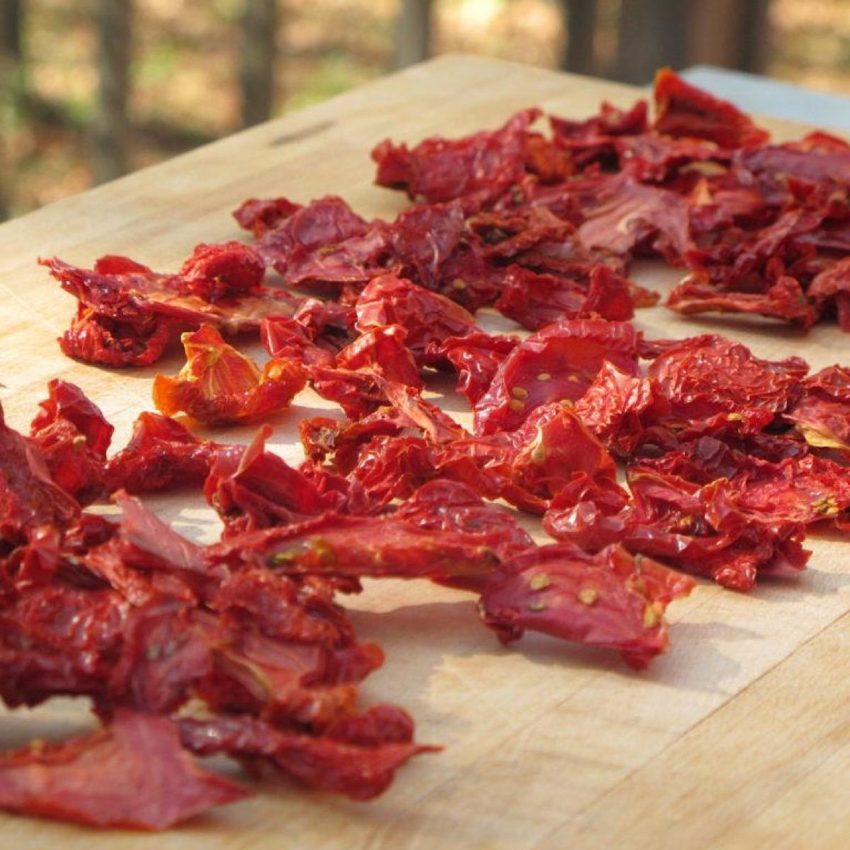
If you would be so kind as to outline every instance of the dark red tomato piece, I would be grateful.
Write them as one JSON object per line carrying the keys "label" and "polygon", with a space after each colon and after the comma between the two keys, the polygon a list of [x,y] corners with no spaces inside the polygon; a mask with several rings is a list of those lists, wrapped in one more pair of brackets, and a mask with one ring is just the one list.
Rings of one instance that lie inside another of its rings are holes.
{"label": "dark red tomato piece", "polygon": [[842,330],[850,332],[850,258],[846,257],[828,265],[825,269],[815,276],[807,290],[807,294],[814,304],[819,313],[831,308],[835,310]]}
{"label": "dark red tomato piece", "polygon": [[216,456],[224,447],[212,441],[199,439],[180,423],[169,417],[144,411],[135,421],[131,437],[127,445],[107,461],[106,468],[107,487],[110,492],[121,489],[131,493],[142,493],[181,487],[202,485]]}
{"label": "dark red tomato piece", "polygon": [[850,369],[836,365],[824,369],[803,381],[803,395],[783,417],[792,422],[808,444],[814,448],[833,449],[850,452]]}
{"label": "dark red tomato piece", "polygon": [[797,324],[808,330],[817,320],[819,313],[810,302],[798,281],[792,277],[783,275],[763,292],[756,293],[724,290],[712,284],[706,274],[698,273],[691,275],[670,292],[665,305],[671,309],[685,315],[715,312],[726,313],[754,314],[778,319]]}
{"label": "dark red tomato piece", "polygon": [[[412,756],[437,749],[412,743],[409,739],[388,737],[387,729],[407,731],[409,721],[400,709],[390,706],[376,706],[363,715],[347,717],[330,727],[327,734],[317,737],[278,728],[260,719],[242,716],[223,716],[208,720],[185,719],[180,721],[181,740],[184,746],[200,755],[209,756],[222,754],[256,763],[260,761],[310,787],[342,794],[356,800],[371,799],[384,791],[392,781],[396,770]],[[369,727],[381,727],[378,735]]]}
{"label": "dark red tomato piece", "polygon": [[238,296],[256,289],[261,286],[265,273],[265,264],[256,250],[250,246],[236,241],[215,244],[201,244],[195,247],[193,254],[183,263],[180,274],[189,292],[195,294],[208,301],[218,301],[227,296]]}
{"label": "dark red tomato piece", "polygon": [[688,83],[667,67],[657,73],[654,87],[655,119],[653,123],[653,131],[667,135],[703,138],[712,141],[725,148],[755,147],[768,141],[769,134],[754,124],[751,119],[732,104]]}
{"label": "dark red tomato piece", "polygon": [[518,113],[498,130],[481,132],[459,139],[449,140],[437,137],[427,139],[412,148],[385,140],[372,149],[372,158],[377,164],[376,184],[405,190],[411,199],[423,198],[430,203],[462,198],[477,205],[494,199],[525,176],[526,140],[530,126],[540,115],[540,110],[530,109]]}
{"label": "dark red tomato piece", "polygon": [[681,265],[684,257],[694,247],[690,233],[688,204],[682,197],[668,189],[639,183],[627,175],[612,177],[603,185],[599,194],[584,210],[586,218],[578,230],[578,237],[586,248],[607,251],[628,259],[638,247],[649,249],[675,265]]}
{"label": "dark red tomato piece", "polygon": [[606,360],[628,374],[636,374],[638,334],[630,323],[606,321],[602,319],[561,320],[549,325],[521,342],[500,364],[486,393],[475,405],[475,434],[480,436],[517,428],[537,406],[556,401],[576,401],[585,393]]}
{"label": "dark red tomato piece", "polygon": [[575,411],[581,420],[598,439],[619,457],[629,457],[640,443],[646,429],[658,421],[666,419],[669,414],[669,404],[653,380],[623,372],[607,361],[602,367],[587,391],[576,403]]}
{"label": "dark red tomato piece", "polygon": [[373,279],[360,294],[355,305],[357,318],[356,326],[359,331],[364,332],[390,325],[401,325],[407,332],[405,343],[417,359],[421,360],[429,345],[439,343],[448,337],[462,336],[475,329],[475,321],[471,314],[461,306],[442,295],[429,291],[393,274],[387,274]]}
{"label": "dark red tomato piece", "polygon": [[491,335],[481,331],[474,331],[462,337],[451,337],[431,348],[434,358],[445,358],[458,373],[457,391],[465,396],[473,406],[487,391],[499,366],[508,354],[521,342],[517,336]]}
{"label": "dark red tomato piece", "polygon": [[233,216],[241,227],[251,232],[255,237],[259,238],[269,231],[277,228],[288,218],[303,207],[302,205],[291,201],[285,198],[280,197],[271,199],[249,199],[244,202],[234,211]]}
{"label": "dark red tomato piece", "polygon": [[479,609],[485,624],[494,629],[503,642],[517,640],[527,630],[539,631],[567,640],[618,650],[629,665],[638,669],[643,668],[668,646],[667,626],[663,615],[668,604],[675,599],[689,595],[694,581],[647,558],[633,556],[621,547],[611,546],[592,556],[572,544],[554,544],[529,550],[505,562],[489,578],[479,603]]}
{"label": "dark red tomato piece", "polygon": [[0,756],[0,807],[8,810],[71,821],[92,826],[148,830],[162,830],[195,816],[213,807],[247,797],[250,791],[228,779],[201,769],[181,745],[175,725],[167,718],[119,710],[106,729],[57,744],[36,744]]}
{"label": "dark red tomato piece", "polygon": [[106,420],[99,408],[90,401],[79,387],[59,379],[52,379],[48,385],[49,397],[40,403],[41,411],[32,422],[30,434],[40,449],[54,482],[76,498],[81,504],[91,502],[104,493],[104,464],[114,428]]}
{"label": "dark red tomato piece", "polygon": [[808,370],[807,363],[796,356],[780,361],[769,361],[756,358],[744,345],[716,335],[705,335],[687,339],[669,346],[649,365],[649,373],[670,405],[671,419],[700,424],[706,428],[719,427],[724,420],[744,432],[761,430],[772,421],[775,415],[783,412],[791,406],[799,394],[800,382]]}
{"label": "dark red tomato piece", "polygon": [[28,439],[7,425],[0,408],[0,547],[19,544],[40,525],[61,529],[75,521],[79,515],[79,505],[73,497],[53,482],[43,456],[36,443]]}

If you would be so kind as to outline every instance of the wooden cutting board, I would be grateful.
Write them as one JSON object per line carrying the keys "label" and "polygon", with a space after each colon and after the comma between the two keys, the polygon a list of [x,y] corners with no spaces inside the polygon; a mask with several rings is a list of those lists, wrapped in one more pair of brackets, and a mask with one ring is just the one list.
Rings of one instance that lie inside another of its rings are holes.
{"label": "wooden cutting board", "polygon": [[[383,645],[388,662],[364,687],[364,701],[396,701],[413,712],[420,740],[445,745],[443,754],[416,758],[381,799],[362,805],[307,791],[286,782],[265,785],[257,796],[160,836],[95,831],[34,819],[0,815],[0,847],[19,850],[124,848],[254,850],[265,848],[440,848],[554,848],[846,848],[850,839],[850,542],[818,537],[809,569],[796,579],[766,582],[746,597],[703,583],[689,599],[672,606],[672,650],[643,673],[630,672],[615,655],[532,636],[506,650],[479,624],[469,595],[419,583],[377,582],[350,602],[360,637]],[[362,214],[392,216],[405,204],[400,195],[373,187],[369,149],[384,136],[413,141],[434,133],[454,135],[500,124],[513,110],[533,104],[573,118],[587,116],[605,98],[622,107],[636,99],[636,89],[484,59],[446,56],[8,223],[0,228],[0,397],[12,425],[25,429],[50,377],[61,376],[82,386],[117,426],[115,447],[123,445],[136,413],[149,408],[153,370],[105,371],[72,362],[61,355],[54,339],[67,325],[74,304],[34,261],[53,254],[86,266],[102,253],[125,253],[159,270],[175,270],[198,242],[241,238],[229,212],[246,197],[284,194],[302,202],[327,193],[341,194]],[[640,313],[636,323],[651,336],[686,336],[712,329],[740,338],[763,357],[805,356],[814,368],[846,361],[847,337],[828,324],[806,335],[777,325],[718,320],[686,321],[658,308]],[[89,723],[84,704],[60,699],[32,712],[7,713],[0,723],[0,747],[18,745],[35,735],[58,738]],[[208,540],[217,530],[209,511],[200,501],[172,497],[152,503],[185,533]],[[294,425],[328,405],[305,393],[290,413],[276,420],[275,448],[297,461]],[[648,266],[642,279],[665,288],[676,275]],[[249,429],[217,435],[225,441],[246,440]],[[771,124],[780,136],[797,135],[801,129]],[[173,372],[180,361],[174,357],[160,368]],[[460,410],[457,399],[445,399],[448,410]]]}

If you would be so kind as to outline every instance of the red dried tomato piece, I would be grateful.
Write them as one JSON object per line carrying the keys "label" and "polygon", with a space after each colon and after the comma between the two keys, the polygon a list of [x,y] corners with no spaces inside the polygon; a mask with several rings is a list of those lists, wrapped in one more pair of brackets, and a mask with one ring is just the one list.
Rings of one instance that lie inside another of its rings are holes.
{"label": "red dried tomato piece", "polygon": [[357,419],[372,412],[387,402],[385,386],[403,385],[418,391],[424,386],[417,366],[410,351],[405,344],[407,332],[400,325],[375,327],[362,335],[337,353],[333,367],[317,365],[308,368],[312,387],[321,397],[338,402],[349,418]]}
{"label": "red dried tomato piece", "polygon": [[596,552],[625,537],[624,510],[629,503],[629,493],[613,479],[605,477],[593,477],[585,472],[575,474],[551,501],[547,512],[543,518],[543,529],[555,539],[568,541],[589,552]]}
{"label": "red dried tomato piece", "polygon": [[143,411],[134,423],[131,437],[126,447],[110,458],[106,465],[107,490],[123,489],[130,493],[142,493],[188,486],[200,486],[204,481],[214,460],[225,447],[212,441],[199,439],[180,423],[168,417]]}
{"label": "red dried tomato piece", "polygon": [[686,315],[710,312],[753,314],[775,318],[799,324],[808,329],[817,321],[819,313],[810,303],[798,281],[787,275],[781,276],[763,292],[757,293],[734,291],[725,291],[712,284],[706,274],[696,273],[691,275],[669,293],[666,304],[669,308]]}
{"label": "red dried tomato piece", "polygon": [[459,379],[456,392],[463,393],[473,406],[487,391],[499,366],[505,358],[520,342],[519,337],[487,334],[482,331],[474,331],[462,337],[451,337],[444,340],[438,345],[433,345],[430,350],[434,358],[444,358],[456,369]]}
{"label": "red dried tomato piece", "polygon": [[437,289],[446,275],[446,268],[450,260],[459,253],[467,231],[462,205],[457,202],[445,204],[419,204],[401,213],[389,227],[389,237],[393,265],[398,265],[405,276],[430,289]]}
{"label": "red dried tomato piece", "polygon": [[634,314],[634,302],[632,298],[630,282],[603,265],[592,268],[589,287],[575,280],[547,274],[540,274],[518,266],[510,267],[505,276],[501,295],[495,306],[503,315],[532,330],[537,330],[548,324],[562,319],[583,317],[595,314],[612,321],[629,320]]}
{"label": "red dried tomato piece", "polygon": [[807,363],[796,356],[780,361],[768,361],[757,358],[743,345],[717,335],[702,335],[671,344],[650,364],[649,374],[669,402],[671,419],[687,422],[706,431],[729,424],[742,432],[760,431],[779,414],[792,405],[799,392],[799,383],[808,370]]}
{"label": "red dried tomato piece", "polygon": [[527,551],[502,564],[489,578],[479,603],[479,609],[485,624],[494,629],[503,642],[517,640],[527,630],[540,631],[567,640],[619,650],[627,664],[638,669],[643,668],[668,646],[667,625],[663,616],[666,607],[674,599],[687,596],[693,587],[693,580],[646,558],[634,557],[621,547],[613,545],[592,556],[572,544],[554,544]]}
{"label": "red dried tomato piece", "polygon": [[753,588],[758,574],[783,572],[803,569],[810,553],[800,546],[805,533],[803,524],[768,515],[748,516],[740,509],[730,509],[724,499],[724,479],[701,486],[674,475],[639,468],[628,471],[633,500],[618,510],[614,510],[622,494],[607,484],[561,492],[544,518],[544,529],[557,539],[597,546],[620,543],[630,551],[661,559],[687,572],[709,576],[723,586],[743,591]]}
{"label": "red dried tomato piece", "polygon": [[263,321],[260,332],[262,342],[272,359],[286,359],[300,362],[308,367],[316,365],[332,367],[334,360],[333,353],[315,343],[313,337],[303,325],[293,318],[281,317],[273,317]]}
{"label": "red dried tomato piece", "polygon": [[395,436],[400,434],[406,426],[396,412],[388,408],[380,408],[374,413],[355,421],[333,419],[326,417],[314,417],[302,420],[299,424],[299,434],[305,454],[309,460],[320,463],[330,463],[336,471],[344,475],[349,473],[357,464],[359,450],[375,436]]}
{"label": "red dried tomato piece", "polygon": [[411,199],[422,198],[431,203],[461,198],[472,206],[478,206],[496,198],[513,184],[520,182],[526,172],[526,141],[530,125],[542,114],[536,108],[516,113],[501,129],[476,133],[461,139],[449,140],[437,137],[427,139],[412,148],[385,140],[372,149],[372,157],[378,167],[375,181],[378,185],[405,190]]}
{"label": "red dried tomato piece", "polygon": [[[177,326],[194,327],[204,322],[217,325],[232,333],[256,328],[265,316],[291,314],[299,302],[284,290],[259,287],[233,297],[223,297],[223,292],[217,292],[218,300],[212,303],[192,292],[192,283],[180,274],[161,274],[125,257],[107,256],[99,259],[92,270],[72,266],[58,259],[40,260],[64,288],[100,318],[113,320],[123,327],[132,328],[138,326],[140,335],[154,321],[169,320]],[[226,261],[233,256],[233,242],[223,246],[205,245],[197,264],[199,274],[220,248]],[[248,277],[256,273],[256,253],[246,246],[253,259],[249,264],[254,270]],[[240,250],[237,255],[244,261],[246,255]],[[191,257],[188,262],[191,268],[193,261]]]}
{"label": "red dried tomato piece", "polygon": [[743,150],[737,153],[736,159],[744,168],[758,175],[768,175],[773,178],[792,178],[818,184],[834,182],[844,185],[850,184],[850,145],[845,141],[821,132],[815,132],[804,136],[801,140],[780,145],[768,145]]}
{"label": "red dried tomato piece", "polygon": [[664,188],[640,184],[626,175],[618,175],[606,180],[594,202],[585,209],[586,219],[578,229],[578,237],[587,249],[603,249],[628,258],[639,247],[660,255],[673,264],[681,264],[683,258],[693,247],[689,225],[689,212],[687,202],[677,194]]}
{"label": "red dried tomato piece", "polygon": [[395,516],[413,523],[421,528],[441,533],[460,532],[476,535],[493,547],[500,559],[504,560],[534,545],[532,538],[519,524],[513,512],[484,501],[472,488],[462,482],[446,480],[434,480],[420,487],[396,512]]}
{"label": "red dried tomato piece", "polygon": [[[408,740],[376,740],[353,733],[349,739],[333,737],[329,734],[318,738],[277,728],[253,717],[224,717],[209,720],[180,720],[181,736],[184,746],[201,755],[225,754],[254,762],[261,759],[275,768],[309,786],[342,794],[356,800],[370,799],[382,793],[393,780],[395,771],[412,756],[439,749],[415,744]],[[397,718],[387,718],[388,710],[401,713],[393,707],[374,707],[370,712],[382,711],[380,719],[382,728],[390,719],[391,728],[397,729],[400,724]],[[374,721],[367,711],[361,726]],[[352,723],[360,718],[346,718],[345,723]]]}
{"label": "red dried tomato piece", "polygon": [[581,167],[586,167],[596,161],[607,165],[615,159],[615,140],[620,137],[646,133],[648,129],[648,104],[646,100],[638,100],[629,110],[621,110],[603,101],[598,114],[581,121],[572,120],[554,116],[549,117],[553,132],[555,144],[569,151],[574,162]]}
{"label": "red dried tomato piece", "polygon": [[90,363],[117,368],[128,366],[147,366],[157,361],[177,335],[178,324],[158,317],[137,323],[122,322],[98,313],[81,303],[70,327],[59,340],[60,348],[67,356]]}
{"label": "red dried tomato piece", "polygon": [[475,328],[474,318],[462,307],[444,296],[416,286],[409,281],[392,274],[388,274],[373,279],[360,294],[355,305],[357,317],[356,326],[361,333],[391,325],[400,325],[408,332],[404,343],[417,360],[421,361],[428,346],[440,342],[448,337],[462,336]]}
{"label": "red dried tomato piece", "polygon": [[[614,461],[604,447],[585,426],[573,410],[557,404],[537,408],[520,427],[509,435],[513,450],[504,471],[512,483],[512,491],[505,493],[506,498],[524,509],[542,513],[550,500],[578,473],[585,473],[595,478],[615,480],[616,472]],[[515,487],[534,498],[513,492]]]}
{"label": "red dried tomato piece", "polygon": [[690,138],[675,138],[648,133],[615,139],[614,146],[618,155],[621,171],[642,182],[649,183],[665,183],[672,188],[680,188],[672,182],[687,177],[692,173],[714,174],[723,173],[725,165],[731,161],[732,155],[730,151],[719,149],[713,142]]}
{"label": "red dried tomato piece", "polygon": [[288,218],[303,207],[302,205],[291,201],[285,198],[263,199],[252,198],[245,201],[233,212],[233,216],[242,228],[251,232],[255,237],[259,238],[269,231],[276,229]]}
{"label": "red dried tomato piece", "polygon": [[279,221],[274,227],[263,230],[257,247],[263,258],[281,274],[288,285],[336,289],[345,284],[363,285],[382,271],[382,260],[387,244],[386,224],[378,221],[370,223],[355,213],[344,200],[336,196],[326,196],[296,210]]}
{"label": "red dried tomato piece", "polygon": [[39,526],[57,527],[61,529],[75,521],[79,515],[79,505],[73,497],[54,483],[44,459],[36,443],[26,438],[7,425],[0,408],[0,546],[19,544]]}
{"label": "red dried tomato piece", "polygon": [[328,513],[296,525],[267,529],[234,536],[209,550],[212,562],[245,559],[288,575],[313,575],[357,579],[367,576],[379,577],[424,578],[453,587],[478,586],[480,580],[498,564],[500,558],[486,535],[479,535],[473,532],[447,531],[437,535],[409,520],[391,516],[369,517]]}
{"label": "red dried tomato piece", "polygon": [[188,361],[174,379],[158,373],[154,380],[153,397],[156,407],[168,416],[184,411],[194,418],[207,424],[229,424],[255,421],[285,408],[306,383],[306,376],[300,364],[289,359],[278,359],[267,362],[262,371],[247,357],[226,343],[214,326],[204,325],[197,331],[181,336]]}
{"label": "red dried tomato piece", "polygon": [[31,423],[31,436],[40,449],[54,482],[83,503],[92,501],[100,496],[104,489],[104,462],[114,429],[106,420],[99,408],[90,401],[79,387],[59,379],[53,379],[48,384],[49,398],[40,403],[41,410]]}
{"label": "red dried tomato piece", "polygon": [[72,821],[93,826],[151,830],[165,829],[218,805],[238,800],[249,795],[248,790],[228,779],[201,769],[181,745],[175,725],[167,718],[119,710],[107,728],[57,744],[38,743],[0,756],[0,807],[14,811]]}
{"label": "red dried tomato piece", "polygon": [[807,295],[813,302],[818,312],[823,312],[829,307],[834,307],[841,329],[846,332],[850,331],[850,258],[845,258],[827,266],[824,270],[815,276],[807,290]]}
{"label": "red dried tomato piece", "polygon": [[670,405],[653,380],[628,374],[606,361],[585,394],[576,402],[575,411],[583,423],[612,451],[622,457],[629,457],[640,443],[647,428],[657,421],[666,419],[669,415]]}
{"label": "red dried tomato piece", "polygon": [[575,226],[570,222],[559,217],[551,210],[543,206],[529,206],[498,212],[481,212],[469,218],[466,224],[471,231],[479,236],[484,256],[495,259],[508,260],[522,255],[530,249],[535,248],[542,250],[549,245],[556,246],[561,258],[580,250],[574,243]]}
{"label": "red dried tomato piece", "polygon": [[752,120],[729,102],[716,97],[686,82],[669,68],[658,71],[655,79],[654,96],[656,115],[653,125],[653,131],[673,136],[685,136],[709,139],[726,148],[753,147],[764,144],[769,138],[769,133],[753,124]]}
{"label": "red dried tomato piece", "polygon": [[215,458],[204,486],[204,492],[208,502],[214,507],[226,524],[226,534],[232,534],[247,530],[297,522],[336,507],[338,503],[331,496],[321,493],[311,481],[277,455],[265,450],[265,441],[271,434],[270,426],[263,426],[248,447],[233,446],[220,451]]}
{"label": "red dried tomato piece", "polygon": [[814,448],[837,449],[850,452],[850,369],[836,365],[824,369],[803,381],[803,395],[783,417],[792,422],[808,444]]}
{"label": "red dried tomato piece", "polygon": [[62,419],[70,423],[84,439],[87,447],[98,457],[103,458],[109,447],[114,428],[104,417],[100,409],[90,401],[82,390],[72,383],[59,379],[52,379],[48,384],[49,398],[39,403],[41,410],[31,422],[31,431],[35,433],[43,432]]}
{"label": "red dried tomato piece", "polygon": [[219,244],[200,244],[195,248],[193,253],[184,263],[180,271],[180,275],[189,291],[207,301],[216,302],[228,296],[238,296],[257,289],[261,286],[265,273],[265,264],[255,249],[243,243],[232,241]]}
{"label": "red dried tomato piece", "polygon": [[475,434],[481,436],[518,427],[536,407],[554,401],[575,401],[584,394],[606,360],[626,372],[633,374],[637,371],[637,345],[639,336],[630,323],[606,321],[602,319],[563,320],[549,325],[522,342],[508,354],[499,366],[487,391],[475,405]]}

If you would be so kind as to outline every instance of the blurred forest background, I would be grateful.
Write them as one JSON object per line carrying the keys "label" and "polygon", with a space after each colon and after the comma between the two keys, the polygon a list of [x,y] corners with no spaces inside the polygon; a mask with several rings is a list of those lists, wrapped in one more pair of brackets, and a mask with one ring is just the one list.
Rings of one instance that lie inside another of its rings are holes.
{"label": "blurred forest background", "polygon": [[428,55],[464,51],[554,68],[560,67],[641,84],[650,82],[652,69],[661,63],[681,67],[699,62],[736,67],[829,91],[850,93],[850,0],[74,0],[0,0],[0,218],[13,216],[275,115],[325,98]]}

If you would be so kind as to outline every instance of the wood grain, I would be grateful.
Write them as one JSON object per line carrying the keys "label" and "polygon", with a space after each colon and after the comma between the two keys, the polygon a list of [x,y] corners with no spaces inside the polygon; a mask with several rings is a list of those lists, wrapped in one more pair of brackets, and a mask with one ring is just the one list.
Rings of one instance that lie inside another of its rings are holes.
{"label": "wood grain", "polygon": [[[444,744],[443,754],[420,758],[402,770],[390,792],[370,804],[348,803],[283,783],[264,786],[258,796],[160,836],[91,831],[40,820],[0,816],[0,847],[131,850],[194,848],[244,850],[278,846],[358,849],[547,848],[847,848],[850,832],[846,822],[850,760],[850,679],[844,672],[850,635],[850,547],[836,539],[814,539],[811,567],[797,579],[766,582],[747,597],[704,584],[671,610],[673,649],[643,674],[632,673],[610,654],[532,637],[507,650],[478,624],[469,595],[416,583],[374,582],[351,604],[360,636],[383,644],[388,663],[366,683],[364,699],[401,702],[416,716],[420,740]],[[328,193],[340,193],[364,214],[391,216],[404,205],[399,195],[373,187],[369,149],[384,136],[413,141],[436,132],[453,135],[501,123],[513,110],[535,103],[560,114],[581,117],[595,110],[602,98],[627,106],[638,93],[632,88],[482,59],[452,56],[426,63],[305,111],[280,119],[34,213],[0,227],[1,399],[11,424],[25,428],[50,377],[61,376],[80,384],[118,426],[115,446],[121,446],[138,411],[149,408],[152,369],[126,372],[93,369],[62,358],[54,339],[67,324],[74,305],[33,261],[54,254],[88,265],[101,253],[126,253],[158,269],[175,269],[196,243],[240,237],[229,213],[244,197],[285,194],[302,201]],[[636,324],[652,336],[685,336],[711,328],[736,336],[766,358],[801,353],[816,368],[844,359],[847,337],[828,325],[807,335],[770,324],[681,319],[660,309],[642,312]],[[0,746],[18,745],[33,735],[57,738],[88,723],[84,704],[58,700],[34,712],[6,713],[0,726]],[[202,502],[171,497],[152,504],[188,535],[210,540],[218,527]],[[328,404],[306,392],[291,413],[277,419],[274,448],[296,461],[295,423]],[[639,277],[663,290],[676,276],[648,265]],[[237,428],[222,439],[245,440],[251,431]],[[770,125],[781,136],[795,136],[800,128]]]}

